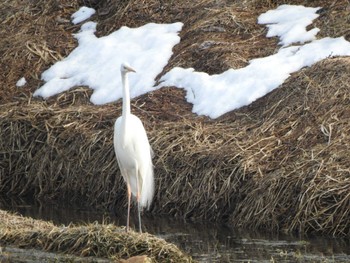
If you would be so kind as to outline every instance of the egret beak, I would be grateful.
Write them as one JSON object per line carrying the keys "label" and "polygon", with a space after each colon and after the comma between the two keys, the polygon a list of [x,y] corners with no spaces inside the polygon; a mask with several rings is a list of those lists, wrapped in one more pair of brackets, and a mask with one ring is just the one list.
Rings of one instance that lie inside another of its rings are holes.
{"label": "egret beak", "polygon": [[135,72],[136,74],[136,71],[132,68],[129,66],[124,65],[125,69],[129,72]]}

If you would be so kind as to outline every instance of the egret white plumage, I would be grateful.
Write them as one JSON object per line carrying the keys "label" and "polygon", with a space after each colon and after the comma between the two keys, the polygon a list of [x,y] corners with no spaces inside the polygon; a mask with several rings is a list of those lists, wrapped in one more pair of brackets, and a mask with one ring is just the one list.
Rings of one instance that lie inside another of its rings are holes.
{"label": "egret white plumage", "polygon": [[131,113],[130,106],[130,99],[128,78],[127,74],[130,72],[134,72],[136,71],[124,62],[121,66],[121,73],[123,93],[122,115],[116,120],[114,128],[114,147],[119,167],[127,186],[128,206],[126,231],[129,231],[130,210],[131,194],[136,198],[139,224],[139,231],[142,232],[141,227],[141,209],[145,207],[149,210],[154,194],[154,183],[152,157],[152,152],[145,129],[140,119]]}

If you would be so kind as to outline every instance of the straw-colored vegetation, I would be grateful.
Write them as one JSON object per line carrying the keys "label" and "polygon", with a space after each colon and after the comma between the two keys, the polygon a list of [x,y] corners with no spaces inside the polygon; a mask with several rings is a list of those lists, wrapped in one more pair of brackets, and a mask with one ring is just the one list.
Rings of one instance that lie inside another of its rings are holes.
{"label": "straw-colored vegetation", "polygon": [[80,257],[95,257],[112,259],[117,261],[139,255],[145,255],[154,262],[193,262],[191,258],[182,252],[174,245],[168,243],[162,239],[153,236],[149,234],[141,234],[131,231],[126,233],[124,228],[119,228],[112,224],[98,224],[98,223],[76,226],[56,226],[51,223],[15,215],[0,210],[0,239],[2,244],[8,244],[15,245],[21,248],[34,248],[47,251],[60,252],[62,253],[76,255]]}
{"label": "straw-colored vegetation", "polygon": [[[88,99],[91,92],[82,86],[44,101],[31,96],[32,92],[41,84],[40,73],[70,52],[77,44],[71,34],[79,30],[79,26],[72,26],[69,20],[72,13],[83,3],[98,9],[93,19],[98,23],[98,35],[106,35],[123,25],[139,26],[149,22],[169,22],[182,21],[185,25],[180,35],[182,40],[174,49],[174,54],[165,71],[175,66],[190,67],[213,74],[247,65],[250,59],[273,54],[277,48],[277,40],[265,38],[266,28],[255,23],[259,14],[282,3],[322,6],[319,18],[314,22],[321,30],[319,36],[344,37],[350,41],[349,21],[350,13],[349,1],[344,0],[320,1],[258,1],[254,0],[238,1],[135,1],[35,1],[23,6],[22,1],[10,0],[0,2],[1,32],[0,47],[2,52],[0,80],[0,189],[3,194],[32,195],[44,199],[64,198],[98,207],[113,208],[126,204],[125,187],[119,172],[114,154],[112,138],[114,121],[121,111],[121,102],[100,106],[91,105]],[[216,120],[196,116],[191,113],[191,106],[185,100],[183,91],[172,87],[161,89],[133,100],[131,109],[144,121],[152,146],[155,150],[156,194],[151,213],[168,214],[180,217],[211,220],[222,220],[234,226],[293,232],[317,232],[334,235],[350,235],[350,168],[349,163],[350,143],[350,58],[328,59],[292,75],[283,86],[248,106],[227,114]],[[28,79],[28,86],[16,89],[15,84],[22,75]]]}

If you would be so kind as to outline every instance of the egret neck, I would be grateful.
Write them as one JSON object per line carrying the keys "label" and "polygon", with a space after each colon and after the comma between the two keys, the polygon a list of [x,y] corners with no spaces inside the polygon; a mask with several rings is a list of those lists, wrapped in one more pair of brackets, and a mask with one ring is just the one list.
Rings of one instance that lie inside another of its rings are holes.
{"label": "egret neck", "polygon": [[122,134],[124,143],[125,143],[126,129],[127,123],[127,119],[131,112],[130,107],[130,102],[129,83],[127,73],[128,72],[123,72],[122,75],[123,96],[122,113],[122,126],[123,130]]}

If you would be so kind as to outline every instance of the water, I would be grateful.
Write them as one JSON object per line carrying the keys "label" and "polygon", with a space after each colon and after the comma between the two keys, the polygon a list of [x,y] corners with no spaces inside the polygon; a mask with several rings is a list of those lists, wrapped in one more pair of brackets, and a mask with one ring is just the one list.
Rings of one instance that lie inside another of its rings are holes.
{"label": "water", "polygon": [[[233,229],[220,225],[208,223],[204,224],[200,223],[187,222],[171,218],[150,216],[143,216],[143,229],[148,232],[175,244],[180,248],[188,253],[196,260],[200,262],[218,262],[222,263],[229,262],[309,262],[350,262],[350,239],[315,237],[306,237],[300,238],[287,235],[273,235],[266,233],[262,233],[243,231],[234,231]],[[76,207],[71,205],[43,204],[15,199],[0,199],[0,209],[16,212],[25,216],[29,216],[38,219],[48,220],[59,225],[72,223],[100,222],[106,221],[115,223],[117,225],[125,225],[125,211],[119,212],[117,216],[111,213],[98,211]],[[130,225],[134,226],[137,218],[135,214],[131,214],[133,220]]]}

